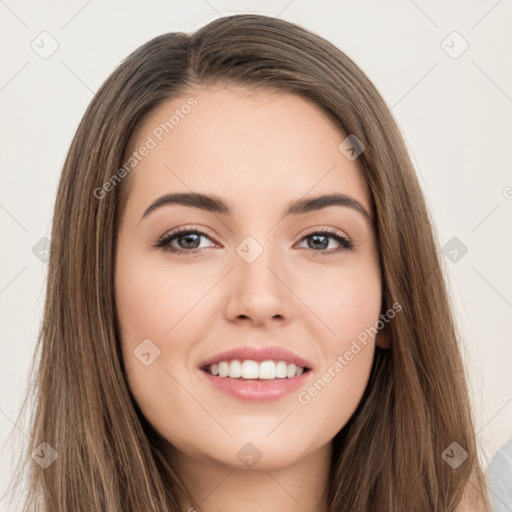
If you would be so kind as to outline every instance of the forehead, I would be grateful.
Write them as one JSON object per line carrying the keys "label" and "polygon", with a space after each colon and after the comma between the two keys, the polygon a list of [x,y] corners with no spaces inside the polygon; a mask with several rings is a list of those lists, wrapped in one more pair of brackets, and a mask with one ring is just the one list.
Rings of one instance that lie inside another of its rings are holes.
{"label": "forehead", "polygon": [[227,198],[233,206],[234,214],[241,207],[271,207],[274,202],[280,210],[283,203],[303,196],[337,191],[355,197],[371,214],[371,207],[367,186],[355,161],[349,161],[338,148],[345,136],[319,106],[294,94],[232,86],[215,86],[204,89],[197,88],[162,104],[140,125],[131,140],[128,155],[144,146],[151,147],[130,174],[130,202],[149,201],[158,195],[175,191],[213,193]]}

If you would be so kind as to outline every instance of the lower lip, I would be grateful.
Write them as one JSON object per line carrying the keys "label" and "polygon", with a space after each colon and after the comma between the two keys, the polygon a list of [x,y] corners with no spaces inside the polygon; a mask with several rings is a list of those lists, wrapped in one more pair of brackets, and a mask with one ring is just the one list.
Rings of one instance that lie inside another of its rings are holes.
{"label": "lower lip", "polygon": [[292,378],[269,380],[239,380],[226,377],[221,377],[215,376],[203,370],[200,370],[212,385],[218,389],[236,398],[251,402],[266,402],[279,399],[295,391],[302,386],[309,377],[311,370]]}

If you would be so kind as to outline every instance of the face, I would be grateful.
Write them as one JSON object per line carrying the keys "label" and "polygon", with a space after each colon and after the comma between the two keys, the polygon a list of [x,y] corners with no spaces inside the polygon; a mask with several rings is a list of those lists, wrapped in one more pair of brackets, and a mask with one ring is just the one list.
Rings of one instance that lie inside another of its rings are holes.
{"label": "face", "polygon": [[[132,151],[145,146],[150,148],[131,173],[119,225],[116,258],[115,289],[118,316],[122,329],[122,354],[131,390],[142,412],[152,426],[184,456],[239,468],[249,463],[247,456],[260,457],[258,468],[282,468],[325,448],[351,417],[362,397],[369,378],[376,340],[373,331],[381,310],[381,277],[375,235],[365,210],[371,217],[370,194],[357,166],[337,148],[345,137],[318,107],[294,95],[219,86],[195,91],[160,106],[138,129],[131,144]],[[196,193],[214,197],[226,206],[213,208],[214,202],[178,204],[161,197],[178,193]],[[344,202],[287,211],[292,203],[335,193],[346,197]],[[204,369],[205,363],[218,360],[218,354],[235,349],[254,349],[245,353],[221,356],[222,364]],[[254,351],[271,347],[283,349],[288,353],[266,352],[259,359]],[[301,374],[291,365],[295,357],[307,369]],[[236,378],[237,364],[238,359],[246,373]],[[171,130],[165,125],[178,108]],[[233,377],[209,374],[227,370]],[[260,364],[256,360],[281,362]]]}

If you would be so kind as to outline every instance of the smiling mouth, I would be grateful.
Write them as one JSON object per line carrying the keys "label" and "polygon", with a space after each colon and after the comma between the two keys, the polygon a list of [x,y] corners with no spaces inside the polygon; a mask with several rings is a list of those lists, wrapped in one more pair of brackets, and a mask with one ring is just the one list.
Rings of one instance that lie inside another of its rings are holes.
{"label": "smiling mouth", "polygon": [[202,368],[203,371],[215,377],[246,381],[285,380],[292,379],[310,371],[310,369],[305,367],[301,367],[286,361],[275,361],[271,360],[260,362],[252,360],[233,360],[231,361],[220,361],[219,363],[210,365]]}

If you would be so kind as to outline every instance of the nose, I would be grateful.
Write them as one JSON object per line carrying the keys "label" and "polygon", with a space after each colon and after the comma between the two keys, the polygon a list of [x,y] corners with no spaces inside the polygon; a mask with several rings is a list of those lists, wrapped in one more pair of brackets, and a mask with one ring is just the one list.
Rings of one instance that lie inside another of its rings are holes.
{"label": "nose", "polygon": [[291,320],[294,296],[287,285],[286,273],[279,264],[277,258],[269,258],[270,250],[264,250],[257,259],[249,263],[236,255],[235,267],[230,273],[229,281],[226,285],[229,292],[225,313],[230,321],[251,323],[255,326],[267,326],[283,325]]}

